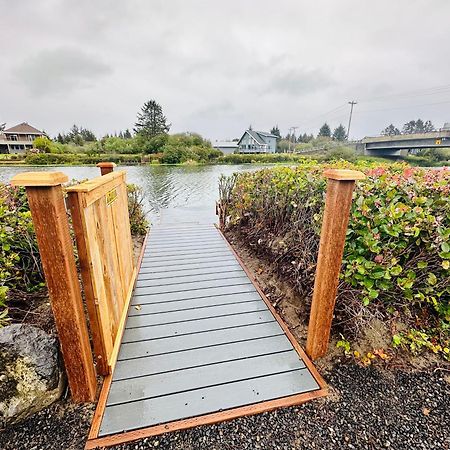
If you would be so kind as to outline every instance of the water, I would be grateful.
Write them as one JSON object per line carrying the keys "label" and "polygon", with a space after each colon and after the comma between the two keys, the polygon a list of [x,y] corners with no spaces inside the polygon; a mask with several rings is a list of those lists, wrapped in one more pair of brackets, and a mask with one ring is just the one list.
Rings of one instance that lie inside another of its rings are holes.
{"label": "water", "polygon": [[[268,166],[260,165],[210,165],[206,166],[130,166],[118,167],[114,170],[125,170],[127,174],[127,182],[136,184],[142,188],[145,196],[145,208],[152,222],[163,222],[168,223],[177,222],[205,222],[210,223],[216,221],[215,210],[215,202],[218,197],[218,181],[221,174],[229,175],[235,172],[252,171]],[[68,175],[69,179],[81,180],[100,176],[98,167],[74,166],[54,167],[40,166],[38,167],[0,167],[0,182],[7,183],[16,174],[28,171],[60,171]]]}

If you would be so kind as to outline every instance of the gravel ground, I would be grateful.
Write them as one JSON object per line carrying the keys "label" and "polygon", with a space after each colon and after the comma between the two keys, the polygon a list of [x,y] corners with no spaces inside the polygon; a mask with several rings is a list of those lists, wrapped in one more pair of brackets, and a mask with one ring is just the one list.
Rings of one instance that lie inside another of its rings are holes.
{"label": "gravel ground", "polygon": [[[343,361],[339,362],[324,376],[331,388],[331,396],[313,401],[298,407],[292,407],[211,426],[205,426],[146,439],[125,445],[111,447],[116,450],[148,449],[152,448],[193,450],[198,449],[240,449],[384,449],[450,449],[450,437],[448,430],[450,422],[450,380],[448,371],[420,372],[388,371],[371,367],[366,368]],[[82,449],[92,412],[92,406],[76,406],[60,403],[43,411],[24,423],[2,432],[0,436],[0,448],[7,450],[43,450]]]}

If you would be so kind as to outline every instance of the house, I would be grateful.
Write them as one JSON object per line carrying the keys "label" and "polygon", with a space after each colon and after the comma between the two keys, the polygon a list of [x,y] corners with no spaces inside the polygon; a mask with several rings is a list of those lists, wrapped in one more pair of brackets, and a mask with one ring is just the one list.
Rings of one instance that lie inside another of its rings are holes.
{"label": "house", "polygon": [[266,132],[255,131],[248,129],[244,133],[238,142],[239,150],[240,153],[275,153],[277,148],[277,136]]}
{"label": "house", "polygon": [[7,129],[0,133],[0,153],[23,153],[28,149],[33,148],[33,142],[35,138],[44,136],[46,134],[25,122]]}
{"label": "house", "polygon": [[238,150],[238,143],[235,141],[217,141],[211,146],[216,149],[220,151],[224,154],[230,154],[235,153],[236,150]]}

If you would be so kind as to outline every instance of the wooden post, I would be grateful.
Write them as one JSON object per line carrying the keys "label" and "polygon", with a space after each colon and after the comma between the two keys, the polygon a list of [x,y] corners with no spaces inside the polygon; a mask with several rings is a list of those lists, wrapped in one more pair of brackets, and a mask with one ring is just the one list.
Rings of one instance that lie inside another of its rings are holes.
{"label": "wooden post", "polygon": [[312,360],[325,355],[327,351],[339,279],[339,273],[341,268],[352,197],[355,181],[366,178],[361,171],[330,169],[324,172],[324,176],[328,178],[324,216],[322,226],[318,258],[308,331],[306,351]]}
{"label": "wooden post", "polygon": [[69,383],[73,399],[77,402],[86,402],[95,400],[97,383],[92,354],[76,268],[73,247],[69,232],[69,227],[61,184],[68,181],[68,177],[60,172],[29,172],[16,175],[10,182],[15,186],[25,186],[29,203],[47,285]]}
{"label": "wooden post", "polygon": [[96,166],[100,168],[101,174],[102,176],[112,172],[114,171],[114,167],[116,167],[116,164],[111,162],[101,162],[96,165]]}

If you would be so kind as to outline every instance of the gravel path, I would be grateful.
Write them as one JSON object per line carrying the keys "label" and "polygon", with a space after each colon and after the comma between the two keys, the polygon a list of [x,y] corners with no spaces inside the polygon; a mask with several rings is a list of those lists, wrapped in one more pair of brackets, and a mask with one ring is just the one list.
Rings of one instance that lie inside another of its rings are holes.
{"label": "gravel path", "polygon": [[[332,388],[332,394],[326,398],[313,401],[298,407],[288,408],[211,426],[206,426],[147,439],[111,448],[117,450],[148,449],[152,448],[193,450],[202,449],[214,450],[275,449],[402,449],[450,449],[450,383],[449,372],[443,371],[414,373],[382,371],[376,368],[365,368],[342,361],[324,376]],[[7,450],[43,450],[82,449],[92,411],[91,407],[70,406],[63,408],[60,403],[36,415],[25,423],[2,432],[0,436],[0,448]]]}

